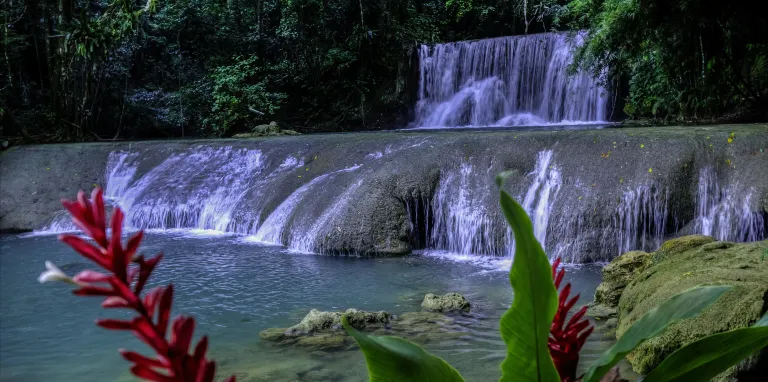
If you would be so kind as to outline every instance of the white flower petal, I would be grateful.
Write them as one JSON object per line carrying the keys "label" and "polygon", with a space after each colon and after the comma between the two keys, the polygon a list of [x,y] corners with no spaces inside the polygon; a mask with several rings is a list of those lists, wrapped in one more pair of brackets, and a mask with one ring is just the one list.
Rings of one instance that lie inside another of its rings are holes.
{"label": "white flower petal", "polygon": [[46,271],[42,272],[38,278],[38,281],[41,283],[52,281],[56,281],[75,282],[69,277],[54,264],[49,261],[45,261]]}

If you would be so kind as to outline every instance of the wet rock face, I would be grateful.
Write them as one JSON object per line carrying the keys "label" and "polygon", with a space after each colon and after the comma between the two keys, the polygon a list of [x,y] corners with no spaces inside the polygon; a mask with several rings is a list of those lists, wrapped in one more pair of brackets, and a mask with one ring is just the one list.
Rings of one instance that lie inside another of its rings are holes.
{"label": "wet rock face", "polygon": [[[718,284],[732,285],[733,289],[727,293],[711,307],[695,318],[684,320],[673,325],[660,335],[643,343],[627,357],[636,372],[646,374],[676,350],[687,344],[711,334],[749,326],[758,320],[768,309],[768,259],[762,258],[768,249],[768,241],[738,244],[716,241],[708,236],[692,235],[673,239],[663,243],[660,249],[653,253],[629,252],[615,259],[604,271],[604,280],[596,293],[596,304],[589,310],[592,315],[605,318],[616,316],[610,319],[612,325],[616,325],[617,336],[621,337],[627,329],[647,312],[673,296],[696,286]],[[768,375],[768,351],[763,350],[718,377],[717,381],[746,381],[755,376]]]}
{"label": "wet rock face", "polygon": [[[734,208],[745,206],[751,213],[768,212],[768,155],[760,154],[768,142],[765,125],[718,127],[607,129],[584,131],[551,131],[393,132],[237,139],[154,141],[28,146],[18,146],[0,153],[0,230],[29,230],[42,228],[61,212],[60,198],[73,198],[78,191],[109,184],[112,154],[125,153],[129,157],[123,163],[122,182],[135,192],[133,211],[168,202],[168,210],[152,209],[152,219],[130,219],[135,228],[193,228],[198,226],[254,235],[271,214],[278,212],[280,224],[267,227],[276,231],[268,240],[297,249],[330,255],[401,256],[423,248],[443,249],[466,254],[506,255],[508,228],[500,212],[492,180],[502,170],[513,172],[505,187],[523,202],[538,176],[546,175],[549,189],[557,189],[546,203],[550,210],[544,242],[547,252],[574,262],[607,261],[631,249],[653,250],[676,229],[703,232],[695,223],[700,172],[712,168],[712,180],[736,199]],[[225,181],[240,198],[231,207],[231,221],[224,227],[200,221],[206,197],[196,202],[195,197],[216,194]],[[185,221],[175,221],[176,207],[196,204]],[[550,162],[535,176],[541,153],[551,152]],[[278,127],[261,126],[259,134],[271,135]],[[728,144],[729,131],[735,131],[737,139]],[[738,167],[722,167],[725,158]],[[530,195],[545,194],[541,187]]]}
{"label": "wet rock face", "polygon": [[433,312],[448,313],[455,313],[459,312],[464,313],[469,313],[471,308],[470,302],[463,296],[457,293],[450,293],[440,296],[431,293],[427,293],[421,305],[424,310]]}

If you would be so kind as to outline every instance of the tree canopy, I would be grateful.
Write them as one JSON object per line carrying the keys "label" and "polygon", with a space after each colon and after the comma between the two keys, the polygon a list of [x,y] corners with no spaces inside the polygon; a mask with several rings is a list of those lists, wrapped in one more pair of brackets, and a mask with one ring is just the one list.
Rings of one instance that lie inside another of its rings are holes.
{"label": "tree canopy", "polygon": [[667,119],[704,119],[753,110],[764,110],[768,96],[768,25],[755,0],[739,0],[723,3],[706,0],[388,0],[1,0],[3,66],[0,82],[1,136],[20,136],[29,142],[195,136],[228,136],[274,120],[294,129],[312,131],[391,128],[406,125],[415,100],[419,74],[414,49],[421,44],[560,30],[586,30],[586,43],[577,51],[575,67],[587,68],[610,85],[629,117]]}

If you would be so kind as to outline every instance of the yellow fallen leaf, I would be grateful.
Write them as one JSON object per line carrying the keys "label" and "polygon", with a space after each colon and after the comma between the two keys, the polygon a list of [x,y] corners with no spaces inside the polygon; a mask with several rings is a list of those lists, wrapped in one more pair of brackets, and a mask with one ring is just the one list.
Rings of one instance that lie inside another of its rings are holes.
{"label": "yellow fallen leaf", "polygon": [[654,172],[653,171],[652,168],[649,168],[648,171],[650,173]]}
{"label": "yellow fallen leaf", "polygon": [[644,144],[640,144],[640,147],[641,149],[644,148]]}

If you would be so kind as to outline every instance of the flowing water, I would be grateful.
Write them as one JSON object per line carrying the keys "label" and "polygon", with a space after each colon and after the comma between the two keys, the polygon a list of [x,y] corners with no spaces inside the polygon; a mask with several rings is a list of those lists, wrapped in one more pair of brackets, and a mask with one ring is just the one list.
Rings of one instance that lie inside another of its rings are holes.
{"label": "flowing water", "polygon": [[599,123],[607,119],[607,93],[588,73],[568,74],[568,67],[572,61],[572,49],[581,42],[581,36],[577,34],[573,36],[561,33],[547,33],[524,36],[514,36],[422,46],[419,51],[420,69],[420,81],[415,125],[422,127],[491,126],[524,126],[537,125]]}
{"label": "flowing water", "polygon": [[[106,193],[109,202],[125,209],[128,226],[137,229],[174,230],[206,230],[246,236],[248,241],[280,245],[302,253],[335,253],[327,244],[327,238],[349,222],[344,215],[361,200],[366,200],[365,189],[375,183],[368,174],[404,153],[418,153],[424,143],[422,139],[411,139],[404,144],[391,146],[364,156],[361,162],[340,163],[331,171],[311,174],[303,156],[265,153],[258,149],[200,146],[169,154],[165,159],[146,166],[148,155],[135,152],[116,151],[111,153],[105,169]],[[662,184],[649,182],[619,188],[621,193],[614,206],[605,205],[597,216],[575,203],[591,190],[561,168],[565,161],[553,148],[536,153],[530,172],[514,179],[515,195],[532,218],[536,237],[552,257],[560,257],[570,262],[605,261],[630,250],[654,250],[666,239],[681,232],[711,235],[721,240],[756,241],[765,237],[765,218],[754,208],[756,197],[753,189],[734,182],[721,187],[721,178],[711,165],[702,167],[694,187],[695,210],[690,222],[679,222],[680,209],[670,205],[670,189]],[[513,237],[497,206],[499,200],[491,181],[504,167],[492,156],[473,160],[466,158],[444,168],[432,194],[419,194],[404,200],[414,246],[428,251],[481,256],[510,257],[514,250]],[[56,233],[75,229],[66,214],[59,210],[39,232]],[[356,242],[349,243],[348,253],[357,254]],[[595,216],[608,217],[598,221]]]}
{"label": "flowing water", "polygon": [[[497,320],[513,298],[504,266],[509,262],[477,261],[467,262],[421,255],[390,259],[366,259],[298,254],[278,247],[253,244],[243,241],[242,236],[218,235],[197,231],[148,233],[142,253],[163,252],[167,255],[155,273],[154,283],[175,283],[174,313],[194,314],[198,321],[197,335],[208,334],[211,339],[211,355],[219,362],[220,372],[238,374],[238,381],[281,381],[302,380],[365,381],[366,373],[362,356],[357,350],[313,353],[297,348],[282,348],[260,340],[258,332],[269,327],[286,327],[299,322],[309,309],[342,310],[352,307],[367,310],[386,310],[396,314],[419,310],[424,293],[456,291],[463,294],[473,303],[472,314],[456,317],[456,329],[466,335],[424,342],[427,349],[445,358],[459,369],[468,380],[482,381],[498,379],[498,364],[504,356],[504,345],[499,336]],[[43,269],[45,260],[51,260],[71,275],[92,266],[51,236],[5,236],[0,241],[0,381],[130,381],[127,362],[120,358],[117,348],[149,351],[128,333],[106,331],[93,325],[94,318],[106,316],[97,299],[72,296],[66,285],[37,283],[36,278]],[[568,269],[568,279],[583,297],[580,304],[588,301],[600,279],[599,266],[581,266]],[[598,353],[610,345],[610,339],[594,335],[583,352],[584,362],[594,361]]]}

